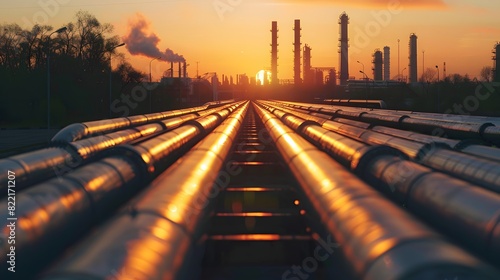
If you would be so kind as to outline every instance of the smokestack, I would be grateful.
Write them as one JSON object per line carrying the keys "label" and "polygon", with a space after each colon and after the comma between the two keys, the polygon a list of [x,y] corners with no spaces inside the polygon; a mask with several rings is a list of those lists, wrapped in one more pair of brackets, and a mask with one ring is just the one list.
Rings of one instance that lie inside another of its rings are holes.
{"label": "smokestack", "polygon": [[390,79],[390,47],[386,46],[384,48],[384,64],[384,79],[385,81],[389,81]]}
{"label": "smokestack", "polygon": [[340,31],[340,51],[339,49],[340,57],[340,85],[346,85],[349,78],[348,61],[348,31],[349,17],[344,11],[339,17]]}
{"label": "smokestack", "polygon": [[182,77],[181,74],[181,69],[182,65],[181,62],[178,62],[178,77],[181,78]]}
{"label": "smokestack", "polygon": [[301,35],[300,33],[301,29],[300,24],[300,20],[296,18],[294,28],[294,84],[296,85],[301,84],[301,80],[300,73],[301,72],[300,67],[301,66],[300,61],[301,44],[300,39]]}
{"label": "smokestack", "polygon": [[409,60],[409,73],[410,83],[415,83],[418,81],[417,78],[417,37],[413,32],[410,36],[409,49],[409,55],[410,53]]}
{"label": "smokestack", "polygon": [[173,71],[174,64],[175,63],[171,62],[170,73],[171,78],[175,77],[174,76]]}
{"label": "smokestack", "polygon": [[271,29],[272,37],[272,41],[271,48],[272,46],[271,53],[271,68],[272,76],[271,80],[273,85],[277,85],[278,83],[278,79],[277,75],[278,69],[278,30],[277,23],[276,21],[272,21],[272,31]]}
{"label": "smokestack", "polygon": [[187,61],[184,61],[183,64],[183,77],[186,78],[187,78],[187,70],[186,67],[187,69],[186,62]]}

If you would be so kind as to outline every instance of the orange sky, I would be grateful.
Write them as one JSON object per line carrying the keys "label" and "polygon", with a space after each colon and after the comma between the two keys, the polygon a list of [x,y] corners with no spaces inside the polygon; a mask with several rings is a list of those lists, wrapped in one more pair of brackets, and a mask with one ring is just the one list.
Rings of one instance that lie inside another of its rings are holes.
{"label": "orange sky", "polygon": [[[23,26],[39,21],[58,27],[72,20],[77,10],[86,10],[95,15],[101,22],[112,23],[115,27],[115,33],[123,37],[128,34],[130,21],[141,15],[150,24],[147,31],[159,37],[158,48],[163,51],[168,48],[187,59],[189,76],[196,76],[196,66],[199,61],[199,73],[214,72],[220,74],[233,75],[245,73],[252,77],[261,69],[270,68],[271,21],[278,20],[279,36],[279,79],[289,79],[293,78],[293,19],[300,19],[302,26],[302,46],[306,43],[312,48],[312,66],[338,66],[338,17],[344,11],[350,16],[350,74],[360,78],[361,65],[356,63],[357,59],[364,63],[366,72],[371,76],[371,55],[376,48],[391,47],[391,76],[397,75],[397,40],[400,39],[400,71],[408,65],[408,38],[411,32],[418,35],[418,64],[419,76],[422,70],[422,50],[425,50],[425,67],[433,67],[446,61],[448,74],[457,73],[478,76],[482,66],[492,66],[491,51],[500,36],[500,19],[496,14],[500,9],[500,1],[394,0],[230,0],[111,0],[104,2],[96,0],[21,0],[3,4],[0,13],[3,23],[16,22]],[[149,73],[150,58],[131,54],[124,48],[119,48],[134,66],[145,73]],[[153,79],[157,80],[169,66],[164,62],[154,61],[152,65]]]}

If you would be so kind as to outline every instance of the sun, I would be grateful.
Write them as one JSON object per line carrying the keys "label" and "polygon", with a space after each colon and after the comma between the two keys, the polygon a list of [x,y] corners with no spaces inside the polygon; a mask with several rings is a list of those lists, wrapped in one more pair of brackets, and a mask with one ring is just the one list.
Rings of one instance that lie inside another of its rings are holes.
{"label": "sun", "polygon": [[255,75],[256,83],[259,85],[270,84],[272,75],[270,71],[265,70],[261,70]]}

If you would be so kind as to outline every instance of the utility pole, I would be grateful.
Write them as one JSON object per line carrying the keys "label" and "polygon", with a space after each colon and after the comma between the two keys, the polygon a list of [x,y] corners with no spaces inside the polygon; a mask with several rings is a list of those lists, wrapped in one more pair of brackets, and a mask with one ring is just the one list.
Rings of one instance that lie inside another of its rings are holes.
{"label": "utility pole", "polygon": [[111,115],[112,108],[111,110],[112,96],[112,54],[113,50],[117,48],[125,45],[125,43],[122,43],[111,47],[109,51],[109,68],[110,66],[109,73],[109,118],[111,118],[112,113]]}
{"label": "utility pole", "polygon": [[425,68],[425,50],[422,51],[423,55],[423,61],[422,66],[423,64],[422,78],[422,82],[424,78]]}
{"label": "utility pole", "polygon": [[400,39],[398,39],[398,79],[401,80],[400,71]]}
{"label": "utility pole", "polygon": [[[51,81],[50,74],[50,55],[51,51],[50,47],[50,43],[48,44],[47,63],[47,128],[49,131],[50,127],[50,88],[51,90],[50,83],[50,79]],[[48,42],[50,42],[50,39],[53,34],[57,33],[59,34],[66,31],[68,27],[62,27],[51,33],[48,37]]]}

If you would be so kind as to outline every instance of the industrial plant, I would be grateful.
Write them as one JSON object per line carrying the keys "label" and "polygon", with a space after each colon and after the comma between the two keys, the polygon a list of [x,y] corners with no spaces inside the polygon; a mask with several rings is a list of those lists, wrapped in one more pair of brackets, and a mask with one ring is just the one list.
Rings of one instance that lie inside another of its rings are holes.
{"label": "industrial plant", "polygon": [[[431,57],[432,67],[425,68],[424,33],[404,33],[404,60],[400,61],[400,41],[368,43],[364,48],[349,45],[349,16],[345,11],[331,20],[329,30],[339,28],[338,35],[323,31],[330,40],[326,50],[308,38],[309,25],[300,19],[265,22],[258,31],[265,39],[255,40],[261,48],[242,42],[246,49],[235,48],[230,41],[210,39],[219,53],[212,58],[219,65],[231,61],[230,50],[246,58],[236,62],[260,67],[256,75],[199,71],[199,61],[159,47],[160,37],[150,30],[144,17],[132,23],[123,43],[116,36],[95,46],[99,63],[89,64],[75,54],[65,54],[74,40],[50,37],[71,28],[62,27],[39,38],[38,68],[26,69],[25,60],[5,43],[18,36],[15,32],[0,34],[0,90],[7,93],[0,104],[0,126],[4,117],[35,116],[37,123],[45,125],[31,107],[47,114],[46,127],[25,127],[27,120],[0,130],[0,279],[88,280],[400,280],[499,280],[500,268],[500,41],[493,48],[493,66],[484,66],[481,80],[447,72],[447,59]],[[113,72],[113,50],[123,46],[149,63],[149,75],[137,71],[128,63],[120,63]],[[279,26],[285,31],[287,40],[279,51]],[[6,114],[7,104],[23,113]],[[189,62],[196,65],[196,74],[188,72]],[[491,45],[487,46],[485,57],[489,64]],[[45,44],[56,49],[44,54]],[[77,71],[67,76],[68,64]],[[63,121],[51,122],[56,112]],[[28,80],[37,86],[24,88]],[[160,71],[152,72],[153,61]],[[90,23],[97,22],[83,13]],[[202,51],[213,49],[203,44]],[[423,53],[419,64],[418,49]],[[278,59],[285,52],[286,61]],[[32,99],[25,101],[32,89]]]}

